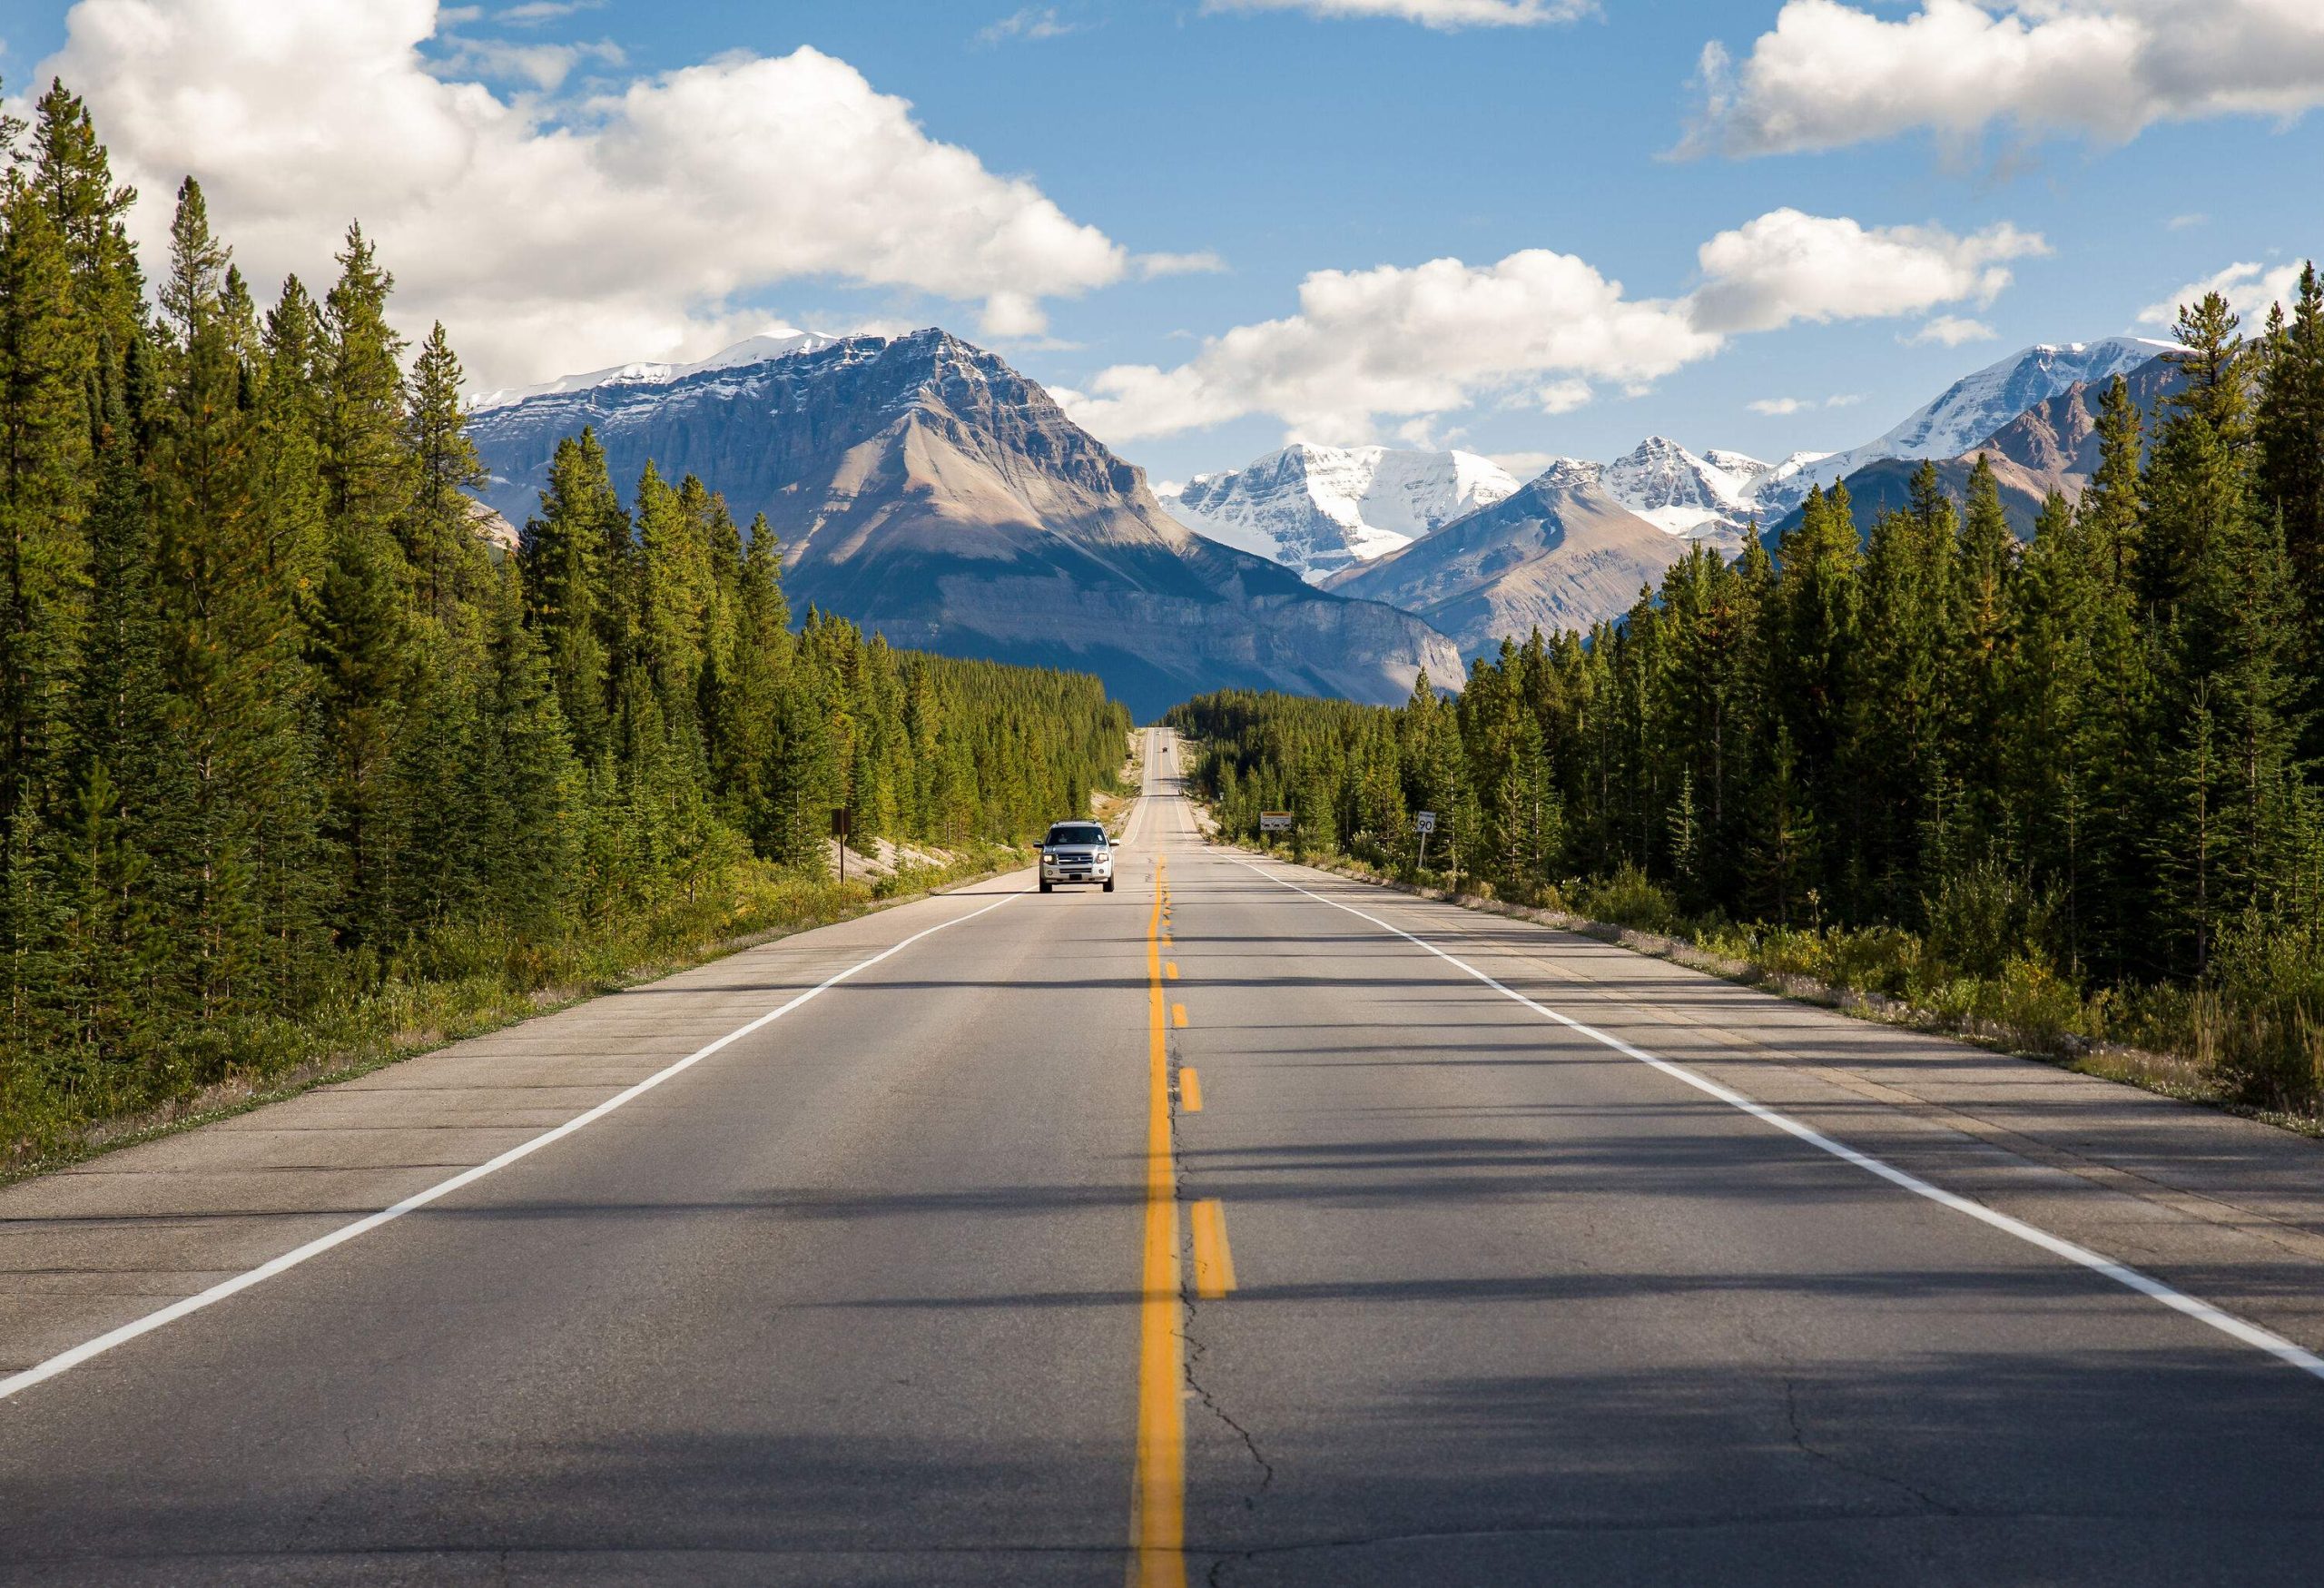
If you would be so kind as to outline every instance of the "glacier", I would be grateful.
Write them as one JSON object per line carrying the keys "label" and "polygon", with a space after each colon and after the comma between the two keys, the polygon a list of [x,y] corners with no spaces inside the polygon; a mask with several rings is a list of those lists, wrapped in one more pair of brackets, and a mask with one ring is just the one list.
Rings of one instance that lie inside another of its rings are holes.
{"label": "glacier", "polygon": [[1387,554],[1469,512],[1514,495],[1521,482],[1486,457],[1460,450],[1430,451],[1374,446],[1339,448],[1295,442],[1236,470],[1198,475],[1183,485],[1157,487],[1157,494],[1167,512],[1205,538],[1267,557],[1294,569],[1311,583]]}

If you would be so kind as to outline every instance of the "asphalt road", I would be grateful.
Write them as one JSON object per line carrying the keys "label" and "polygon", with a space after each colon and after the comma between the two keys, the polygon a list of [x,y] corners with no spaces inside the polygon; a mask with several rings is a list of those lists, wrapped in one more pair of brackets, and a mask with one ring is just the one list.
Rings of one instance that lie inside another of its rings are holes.
{"label": "asphalt road", "polygon": [[983,1583],[2313,1583],[2324,1575],[2323,1153],[2309,1142],[2053,1070],[1805,1008],[1550,930],[1406,898],[1201,843],[1157,737],[1117,893],[1032,893],[1029,872],[794,939],[0,1194],[0,1582]]}

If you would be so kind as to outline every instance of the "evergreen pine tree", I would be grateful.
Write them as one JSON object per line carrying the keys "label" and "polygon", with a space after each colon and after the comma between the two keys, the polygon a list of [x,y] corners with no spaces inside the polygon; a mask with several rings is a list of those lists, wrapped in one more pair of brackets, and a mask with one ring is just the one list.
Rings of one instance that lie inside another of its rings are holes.
{"label": "evergreen pine tree", "polygon": [[2278,333],[2269,339],[2254,420],[2258,451],[2256,488],[2260,510],[2282,515],[2287,549],[2308,610],[2310,629],[2324,624],[2324,286],[2312,261],[2302,268],[2292,314]]}
{"label": "evergreen pine tree", "polygon": [[31,1041],[31,1004],[48,977],[40,959],[51,900],[40,854],[38,823],[65,688],[77,661],[84,621],[87,557],[84,519],[93,479],[87,386],[93,376],[91,339],[82,333],[65,241],[34,190],[12,179],[0,193],[0,972],[7,1018],[18,1041]]}
{"label": "evergreen pine tree", "polygon": [[485,579],[485,553],[475,529],[474,508],[468,493],[488,478],[468,434],[460,392],[464,374],[440,321],[437,321],[414,364],[409,383],[410,401],[404,440],[414,475],[401,541],[413,569],[419,608],[442,621],[455,597],[471,595]]}
{"label": "evergreen pine tree", "polygon": [[300,630],[291,601],[269,572],[267,521],[257,498],[251,379],[244,356],[256,340],[246,295],[236,292],[227,250],[212,235],[201,188],[190,179],[182,185],[172,232],[172,262],[160,297],[168,325],[162,414],[153,468],[162,485],[154,499],[173,725],[191,764],[185,851],[167,858],[178,874],[185,953],[202,1018],[214,1021],[283,994],[308,951],[312,784],[300,730],[303,672],[297,662]]}
{"label": "evergreen pine tree", "polygon": [[607,624],[599,614],[610,583],[602,567],[608,543],[627,538],[629,521],[615,495],[603,450],[593,431],[585,428],[578,437],[565,439],[556,448],[539,515],[528,523],[520,552],[530,622],[540,636],[563,712],[584,762],[593,762],[611,751],[611,660],[603,639]]}

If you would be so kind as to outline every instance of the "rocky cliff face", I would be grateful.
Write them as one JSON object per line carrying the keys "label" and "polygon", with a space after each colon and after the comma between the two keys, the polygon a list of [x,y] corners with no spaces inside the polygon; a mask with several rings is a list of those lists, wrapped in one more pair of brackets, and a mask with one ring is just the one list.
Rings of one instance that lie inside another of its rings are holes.
{"label": "rocky cliff face", "polygon": [[1546,635],[1588,626],[1625,610],[1688,549],[1688,542],[1631,513],[1606,493],[1592,469],[1566,462],[1554,466],[1513,496],[1478,510],[1403,549],[1333,581],[1334,589],[1391,603],[1419,615],[1456,640],[1465,658],[1490,654],[1506,637],[1521,641],[1537,626]]}
{"label": "rocky cliff face", "polygon": [[1310,589],[1289,569],[1196,536],[1166,514],[1137,471],[1069,421],[1044,390],[989,353],[934,329],[898,339],[856,337],[755,363],[721,364],[678,379],[547,392],[476,414],[471,431],[497,481],[487,497],[514,517],[532,511],[557,439],[594,424],[625,488],[650,459],[668,477],[694,473],[723,493],[742,522],[762,512],[784,546],[785,579],[794,607],[812,603],[881,631],[896,645],[1096,672],[1143,717],[1200,691],[1235,686],[1399,700],[1423,666],[1435,677],[1457,677],[1457,657],[1447,639],[1408,614]]}

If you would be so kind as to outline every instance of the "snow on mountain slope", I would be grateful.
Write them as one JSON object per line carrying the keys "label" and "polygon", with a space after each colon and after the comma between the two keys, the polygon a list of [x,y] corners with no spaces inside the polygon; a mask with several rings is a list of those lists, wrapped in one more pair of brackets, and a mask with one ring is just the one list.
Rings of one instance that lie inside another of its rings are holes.
{"label": "snow on mountain slope", "polygon": [[1782,480],[1766,480],[1754,492],[1764,522],[1771,522],[1798,505],[1814,485],[1827,486],[1879,459],[1942,459],[1955,457],[2024,413],[2081,382],[2100,383],[2143,366],[2170,345],[2142,338],[2116,337],[2088,342],[2036,345],[1961,379],[1885,435],[1852,449],[1818,459]]}
{"label": "snow on mountain slope", "polygon": [[1776,466],[1741,452],[1720,449],[1709,449],[1702,455],[1703,459],[1716,468],[1738,479],[1747,481],[1767,473]]}
{"label": "snow on mountain slope", "polygon": [[1699,455],[1662,436],[1652,436],[1626,455],[1608,464],[1570,458],[1554,459],[1541,478],[1562,489],[1599,489],[1631,515],[1678,538],[1706,541],[1729,551],[1739,549],[1757,511],[1755,494],[1763,482],[1797,471],[1801,455],[1775,466],[1734,451],[1715,449]]}
{"label": "snow on mountain slope", "polygon": [[[1668,533],[1739,547],[1744,527],[1751,518],[1751,475],[1738,475],[1662,436],[1654,436],[1602,469],[1601,483],[1607,493],[1630,512]],[[1761,473],[1768,467],[1749,459],[1741,459]]]}
{"label": "snow on mountain slope", "polygon": [[1490,656],[1505,638],[1522,641],[1536,628],[1547,635],[1582,630],[1621,614],[1686,551],[1684,540],[1621,507],[1600,485],[1601,466],[1561,459],[1509,498],[1477,510],[1374,562],[1351,568],[1327,582],[1333,591],[1369,598],[1419,616],[1456,641],[1465,657]]}
{"label": "snow on mountain slope", "polygon": [[1197,476],[1183,486],[1158,490],[1165,509],[1209,539],[1269,557],[1314,582],[1328,574],[1384,555],[1478,508],[1503,499],[1519,489],[1519,481],[1489,459],[1469,452],[1404,450],[1374,446],[1348,449],[1295,444],[1232,471]]}
{"label": "snow on mountain slope", "polygon": [[832,345],[835,339],[787,327],[779,327],[735,344],[706,359],[691,363],[635,362],[565,377],[535,385],[504,389],[473,397],[469,404],[471,411],[481,411],[515,405],[533,398],[570,394],[607,386],[667,385],[706,371],[758,364]]}

